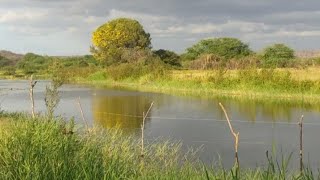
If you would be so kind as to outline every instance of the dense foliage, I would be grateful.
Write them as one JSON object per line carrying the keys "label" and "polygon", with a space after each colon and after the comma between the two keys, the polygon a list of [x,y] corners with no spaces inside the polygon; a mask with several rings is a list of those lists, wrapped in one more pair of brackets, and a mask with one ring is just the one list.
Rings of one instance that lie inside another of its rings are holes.
{"label": "dense foliage", "polygon": [[179,55],[174,52],[169,50],[159,49],[160,50],[156,50],[152,52],[159,57],[164,63],[174,66],[181,66],[180,61],[180,59]]}
{"label": "dense foliage", "polygon": [[294,56],[294,50],[284,44],[275,44],[265,48],[262,57],[263,63],[265,66],[278,67],[286,67],[291,60],[293,60]]}
{"label": "dense foliage", "polygon": [[221,38],[205,39],[201,40],[196,44],[186,50],[187,51],[183,56],[185,60],[194,60],[204,54],[214,54],[219,56],[225,59],[226,60],[228,60],[232,58],[238,58],[246,56],[252,53],[248,45],[240,41],[239,39],[227,37],[223,37],[225,38]]}
{"label": "dense foliage", "polygon": [[0,55],[0,67],[3,67],[12,65],[12,62],[8,59]]}
{"label": "dense foliage", "polygon": [[95,58],[103,62],[109,63],[120,62],[122,60],[121,56],[125,50],[132,49],[138,50],[143,49],[147,49],[151,48],[151,41],[150,34],[145,32],[141,24],[137,21],[132,19],[124,18],[120,18],[109,21],[98,28],[93,32],[92,38],[93,46],[91,50]]}

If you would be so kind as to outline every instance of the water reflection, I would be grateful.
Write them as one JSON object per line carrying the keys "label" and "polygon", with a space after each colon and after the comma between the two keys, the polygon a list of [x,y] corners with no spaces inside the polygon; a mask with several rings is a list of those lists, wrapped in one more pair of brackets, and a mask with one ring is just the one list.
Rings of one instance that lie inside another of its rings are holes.
{"label": "water reflection", "polygon": [[[230,109],[230,111],[234,114],[237,119],[241,118],[243,120],[247,120],[251,122],[261,121],[276,122],[282,121],[283,122],[292,122],[297,120],[302,114],[310,112],[320,112],[320,107],[316,104],[311,104],[310,102],[298,101],[287,100],[267,99],[259,100],[255,99],[237,98],[216,98],[215,101],[219,102],[223,102],[224,105]],[[218,108],[216,104],[215,108]]]}
{"label": "water reflection", "polygon": [[[92,105],[92,109],[94,118],[94,123],[105,128],[118,128],[123,129],[127,132],[132,132],[141,127],[142,122],[142,118],[143,112],[146,112],[150,105],[151,101],[148,96],[134,95],[122,95],[118,96],[112,95],[101,95],[101,94],[93,97]],[[150,112],[148,116],[151,116],[151,112]],[[147,118],[146,124],[148,120]]]}
{"label": "water reflection", "polygon": [[[113,128],[118,127],[131,134],[140,129],[142,121],[142,113],[148,109],[151,102],[154,101],[154,106],[146,122],[146,138],[168,137],[180,140],[187,146],[197,147],[204,144],[205,150],[201,157],[209,160],[215,154],[219,154],[225,163],[233,163],[232,149],[233,143],[224,115],[217,103],[222,102],[232,119],[234,128],[240,132],[240,142],[239,152],[244,166],[250,165],[254,168],[257,162],[265,162],[265,151],[271,149],[274,145],[280,148],[287,149],[289,153],[298,148],[298,126],[292,122],[297,122],[302,113],[305,118],[304,134],[305,153],[311,156],[314,164],[320,162],[318,154],[320,150],[320,144],[315,141],[319,134],[320,101],[291,100],[263,99],[256,100],[246,96],[236,98],[224,97],[200,97],[177,95],[171,95],[131,91],[125,89],[86,87],[71,85],[66,85],[61,88],[61,100],[55,114],[69,118],[75,116],[78,123],[82,123],[80,114],[75,101],[80,95],[85,116],[90,122],[105,128]],[[23,90],[9,90],[2,100],[0,110],[9,111],[30,111],[29,93],[27,87],[28,81],[0,81],[0,90],[5,89],[18,88]],[[40,112],[45,110],[44,98],[45,82],[39,82],[35,92],[36,111]]]}

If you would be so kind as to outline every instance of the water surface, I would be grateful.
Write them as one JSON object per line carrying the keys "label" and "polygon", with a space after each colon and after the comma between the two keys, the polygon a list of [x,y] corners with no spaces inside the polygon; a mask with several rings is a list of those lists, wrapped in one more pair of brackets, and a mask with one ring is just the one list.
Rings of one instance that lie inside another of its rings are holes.
{"label": "water surface", "polygon": [[[82,125],[81,117],[76,100],[80,97],[85,116],[91,125],[97,125],[106,128],[122,128],[126,134],[139,134],[142,121],[142,114],[147,111],[151,102],[155,102],[146,121],[145,131],[148,141],[161,137],[181,140],[185,148],[190,146],[195,147],[203,146],[200,157],[204,162],[210,162],[222,159],[225,166],[230,166],[233,162],[233,140],[223,113],[217,103],[222,102],[229,113],[234,129],[240,132],[240,139],[239,154],[241,166],[255,167],[266,161],[265,152],[274,148],[286,154],[293,153],[292,163],[298,166],[299,131],[297,123],[302,113],[305,117],[304,132],[305,159],[314,167],[318,167],[320,160],[320,144],[318,140],[320,136],[320,106],[302,102],[269,100],[256,101],[243,98],[239,99],[225,98],[204,98],[185,96],[176,96],[157,93],[151,93],[125,90],[120,88],[99,88],[74,85],[64,85],[61,89],[61,101],[55,113],[68,118],[74,117],[78,124]],[[28,81],[16,81],[0,80],[0,109],[7,111],[30,111],[30,103],[28,91]],[[40,80],[35,87],[35,106],[37,112],[45,113],[44,95],[45,87],[49,82]]]}

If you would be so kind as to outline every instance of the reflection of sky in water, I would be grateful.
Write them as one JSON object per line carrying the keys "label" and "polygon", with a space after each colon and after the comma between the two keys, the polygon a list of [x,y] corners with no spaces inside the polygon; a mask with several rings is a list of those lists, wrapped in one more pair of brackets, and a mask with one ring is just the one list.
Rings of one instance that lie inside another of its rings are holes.
{"label": "reflection of sky in water", "polygon": [[[240,132],[240,142],[239,153],[241,164],[253,167],[265,161],[265,150],[271,150],[273,145],[280,151],[282,147],[284,152],[294,152],[292,161],[296,161],[298,156],[298,127],[296,123],[301,115],[305,115],[304,147],[306,153],[305,157],[311,156],[311,165],[319,164],[320,159],[318,155],[320,144],[315,141],[320,133],[319,128],[320,106],[307,104],[300,102],[267,101],[239,100],[224,98],[213,98],[209,99],[203,98],[174,96],[155,93],[146,93],[113,89],[91,88],[72,85],[65,85],[61,90],[62,98],[56,113],[65,117],[75,117],[76,121],[82,123],[76,100],[80,95],[84,114],[91,124],[95,124],[107,128],[117,127],[122,129],[128,134],[141,131],[142,112],[146,112],[151,102],[154,101],[154,106],[151,111],[146,122],[146,135],[149,140],[159,137],[169,137],[183,141],[185,146],[199,146],[204,144],[204,152],[200,155],[204,161],[217,160],[219,154],[227,166],[233,163],[233,140],[218,102],[222,102],[229,113],[235,129]],[[30,103],[28,91],[28,81],[0,81],[0,93],[1,109],[9,111],[30,111]],[[35,89],[36,111],[45,112],[44,97],[45,86],[48,82],[40,80]]]}

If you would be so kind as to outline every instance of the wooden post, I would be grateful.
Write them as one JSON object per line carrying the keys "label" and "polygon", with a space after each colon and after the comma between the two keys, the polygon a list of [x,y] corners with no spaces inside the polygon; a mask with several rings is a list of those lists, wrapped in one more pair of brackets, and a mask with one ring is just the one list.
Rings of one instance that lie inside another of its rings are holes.
{"label": "wooden post", "polygon": [[300,129],[300,149],[299,153],[300,155],[300,173],[304,172],[303,171],[303,120],[304,116],[302,115],[300,119],[299,125]]}
{"label": "wooden post", "polygon": [[231,133],[234,137],[234,141],[235,157],[235,161],[237,165],[238,169],[240,167],[239,164],[238,150],[239,138],[239,132],[235,133],[230,121],[230,120],[226,111],[223,105],[221,104],[223,103],[219,103],[220,106],[223,111],[228,123]]}
{"label": "wooden post", "polygon": [[30,80],[30,92],[31,108],[31,112],[33,120],[35,117],[35,112],[34,108],[35,110],[34,103],[34,86],[36,85],[37,81],[33,81],[33,75],[31,75]]}

